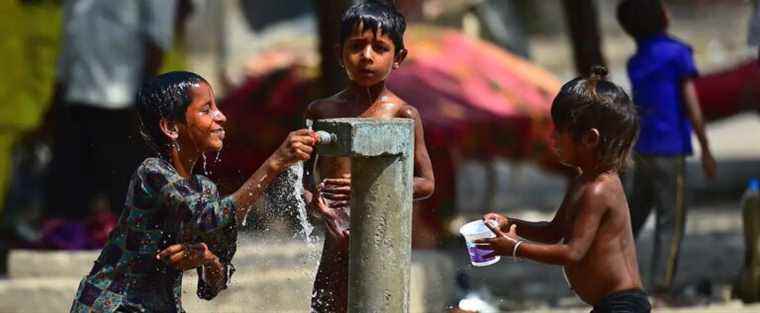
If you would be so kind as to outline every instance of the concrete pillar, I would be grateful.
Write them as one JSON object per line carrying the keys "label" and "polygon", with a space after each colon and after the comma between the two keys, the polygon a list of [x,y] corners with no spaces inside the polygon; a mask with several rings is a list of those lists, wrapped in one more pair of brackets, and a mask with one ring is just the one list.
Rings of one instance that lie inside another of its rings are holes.
{"label": "concrete pillar", "polygon": [[348,312],[394,312],[408,312],[411,262],[411,213],[413,197],[413,177],[414,125],[411,119],[391,119],[387,120],[352,118],[315,121],[314,129],[336,134],[335,142],[317,147],[317,153],[323,155],[351,157],[352,185],[351,214],[351,232],[349,258],[349,291]]}

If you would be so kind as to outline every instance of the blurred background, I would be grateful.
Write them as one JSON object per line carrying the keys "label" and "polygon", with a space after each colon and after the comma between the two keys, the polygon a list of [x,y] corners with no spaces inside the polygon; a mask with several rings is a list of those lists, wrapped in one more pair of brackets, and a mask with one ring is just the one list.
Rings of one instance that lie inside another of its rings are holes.
{"label": "blurred background", "polygon": [[[454,312],[460,303],[480,312],[522,311],[588,312],[564,282],[560,268],[509,259],[485,268],[470,267],[459,226],[492,210],[527,219],[550,219],[563,198],[568,173],[557,162],[549,147],[551,101],[561,85],[598,63],[609,67],[611,81],[630,90],[625,63],[636,50],[636,42],[624,32],[614,17],[618,1],[573,0],[397,0],[396,4],[409,23],[405,39],[410,56],[388,81],[389,88],[420,110],[436,177],[436,195],[415,205],[413,235],[412,312]],[[115,186],[123,186],[136,165],[106,153],[91,163],[100,170],[70,176],[55,172],[56,142],[56,133],[73,126],[56,122],[56,109],[67,101],[61,91],[78,76],[65,75],[67,60],[98,55],[65,48],[67,41],[109,40],[94,28],[86,35],[65,34],[64,26],[69,16],[76,16],[76,5],[65,15],[66,0],[4,0],[0,2],[0,98],[0,299],[0,312],[62,312],[71,302],[79,280],[89,269],[121,209],[110,200]],[[162,40],[129,41],[125,47],[146,47],[132,84],[139,84],[146,75],[181,69],[197,72],[211,83],[227,120],[225,147],[203,170],[226,192],[234,191],[279,144],[289,131],[303,127],[302,112],[311,100],[338,92],[346,83],[334,53],[342,13],[352,0],[177,0],[162,9],[167,27],[154,37]],[[736,284],[745,265],[745,234],[742,201],[749,180],[760,175],[760,142],[758,48],[747,43],[755,3],[745,0],[667,0],[671,17],[669,33],[692,46],[700,77],[696,81],[713,153],[718,163],[718,179],[705,180],[698,157],[687,158],[686,186],[689,211],[675,285],[687,308],[696,312],[758,312],[760,307],[737,299]],[[266,303],[261,312],[306,312],[321,245],[305,243],[295,209],[281,208],[262,205],[241,237],[235,263],[238,269],[233,286],[210,304],[194,298],[194,278],[185,278],[185,305],[189,312],[242,312]],[[145,152],[136,133],[129,132],[130,101],[103,109],[119,116],[118,123],[106,116],[95,128],[110,136],[124,136],[136,156]],[[637,242],[642,273],[646,278],[654,228],[651,216]],[[56,196],[61,185],[79,185],[98,180],[77,208],[67,207],[61,199],[78,196],[70,193]],[[315,222],[317,239],[323,227]]]}

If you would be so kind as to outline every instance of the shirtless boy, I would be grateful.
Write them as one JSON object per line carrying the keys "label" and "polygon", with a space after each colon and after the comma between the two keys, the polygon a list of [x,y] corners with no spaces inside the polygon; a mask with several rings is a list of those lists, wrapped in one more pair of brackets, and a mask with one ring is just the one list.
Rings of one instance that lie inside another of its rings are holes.
{"label": "shirtless boy", "polygon": [[[386,88],[385,81],[391,72],[400,66],[407,54],[402,38],[406,27],[404,17],[392,6],[375,0],[349,7],[341,21],[340,43],[336,48],[340,56],[341,64],[350,80],[346,89],[328,98],[317,100],[310,104],[305,113],[305,118],[309,120],[351,117],[386,119],[395,118],[407,118],[415,120],[415,161],[413,192],[415,201],[429,197],[434,192],[434,178],[431,164],[425,143],[422,123],[418,111]],[[312,303],[312,312],[338,313],[346,311],[348,292],[347,288],[348,270],[348,205],[350,198],[350,159],[346,157],[331,157],[321,156],[316,165],[319,177],[323,179],[317,188],[312,204],[325,218],[327,233],[321,260],[315,282]]]}
{"label": "shirtless boy", "polygon": [[494,250],[493,254],[525,258],[544,263],[563,266],[569,285],[583,301],[593,306],[593,313],[612,312],[650,312],[651,307],[640,279],[634,238],[632,234],[629,210],[619,175],[628,161],[631,148],[638,134],[639,119],[634,105],[623,89],[604,79],[608,72],[602,67],[594,67],[589,78],[577,78],[565,84],[554,100],[551,112],[555,128],[555,148],[564,165],[578,169],[578,175],[573,179],[561,206],[551,222],[530,222],[506,217],[495,212],[484,215],[485,224],[498,236],[476,242]]}

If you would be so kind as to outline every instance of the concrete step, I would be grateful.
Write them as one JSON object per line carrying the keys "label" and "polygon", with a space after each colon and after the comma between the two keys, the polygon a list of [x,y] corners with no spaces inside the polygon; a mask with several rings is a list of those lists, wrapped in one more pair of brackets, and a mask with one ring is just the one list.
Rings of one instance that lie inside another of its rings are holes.
{"label": "concrete step", "polygon": [[[183,280],[183,306],[189,312],[308,312],[313,281],[321,250],[321,244],[309,246],[301,242],[288,242],[279,244],[246,243],[239,246],[234,263],[237,269],[229,289],[210,302],[195,297],[197,277],[194,271],[187,271]],[[81,278],[88,272],[99,251],[71,252],[13,251],[11,255],[11,279],[0,281],[0,311],[5,313],[24,312],[66,312],[70,306]],[[440,252],[414,252],[411,279],[411,312],[440,312],[453,297],[455,268],[450,258]]]}
{"label": "concrete step", "polygon": [[[261,312],[307,312],[312,280],[311,275],[297,270],[293,271],[280,270],[261,273],[244,273],[236,274],[233,278],[233,285],[212,301],[207,301],[200,299],[195,296],[197,277],[194,272],[188,272],[183,280],[183,306],[189,312],[257,312],[249,308],[262,308]],[[12,279],[0,281],[0,312],[66,312],[70,306],[77,289],[80,279],[65,277],[55,277],[51,278],[32,278]]]}
{"label": "concrete step", "polygon": [[[11,250],[9,257],[9,276],[13,278],[81,277],[87,274],[100,253],[100,250],[86,251],[51,251],[29,250]],[[317,264],[321,253],[322,243],[307,245],[302,242],[283,242],[275,244],[254,243],[239,246],[234,259],[233,264],[238,267],[255,266],[259,269],[264,270],[272,268],[288,268],[309,263]]]}
{"label": "concrete step", "polygon": [[[653,312],[662,313],[755,313],[760,312],[760,304],[754,304],[750,305],[744,304],[739,301],[732,301],[727,303],[715,304],[682,308],[657,308],[653,310]],[[590,311],[592,307],[580,307],[569,309],[545,308],[541,308],[522,311],[509,311],[512,313],[586,313]]]}

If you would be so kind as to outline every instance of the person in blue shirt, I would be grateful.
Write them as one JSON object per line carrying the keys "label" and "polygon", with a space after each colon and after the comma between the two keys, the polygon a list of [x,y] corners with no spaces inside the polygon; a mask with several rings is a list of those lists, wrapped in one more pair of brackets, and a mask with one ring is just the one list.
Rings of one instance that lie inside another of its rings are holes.
{"label": "person in blue shirt", "polygon": [[698,76],[691,47],[667,33],[669,18],[667,10],[660,0],[624,0],[617,6],[617,16],[622,28],[636,40],[637,51],[628,61],[627,68],[632,88],[633,99],[641,118],[640,135],[635,148],[635,161],[631,202],[631,217],[634,234],[638,234],[654,207],[656,215],[654,247],[650,271],[649,288],[656,297],[667,299],[672,295],[673,282],[676,272],[679,249],[685,231],[686,211],[684,199],[685,158],[692,154],[691,134],[694,130],[701,147],[701,158],[705,177],[714,178],[716,174],[716,165],[710,150],[700,107],[692,79]]}

